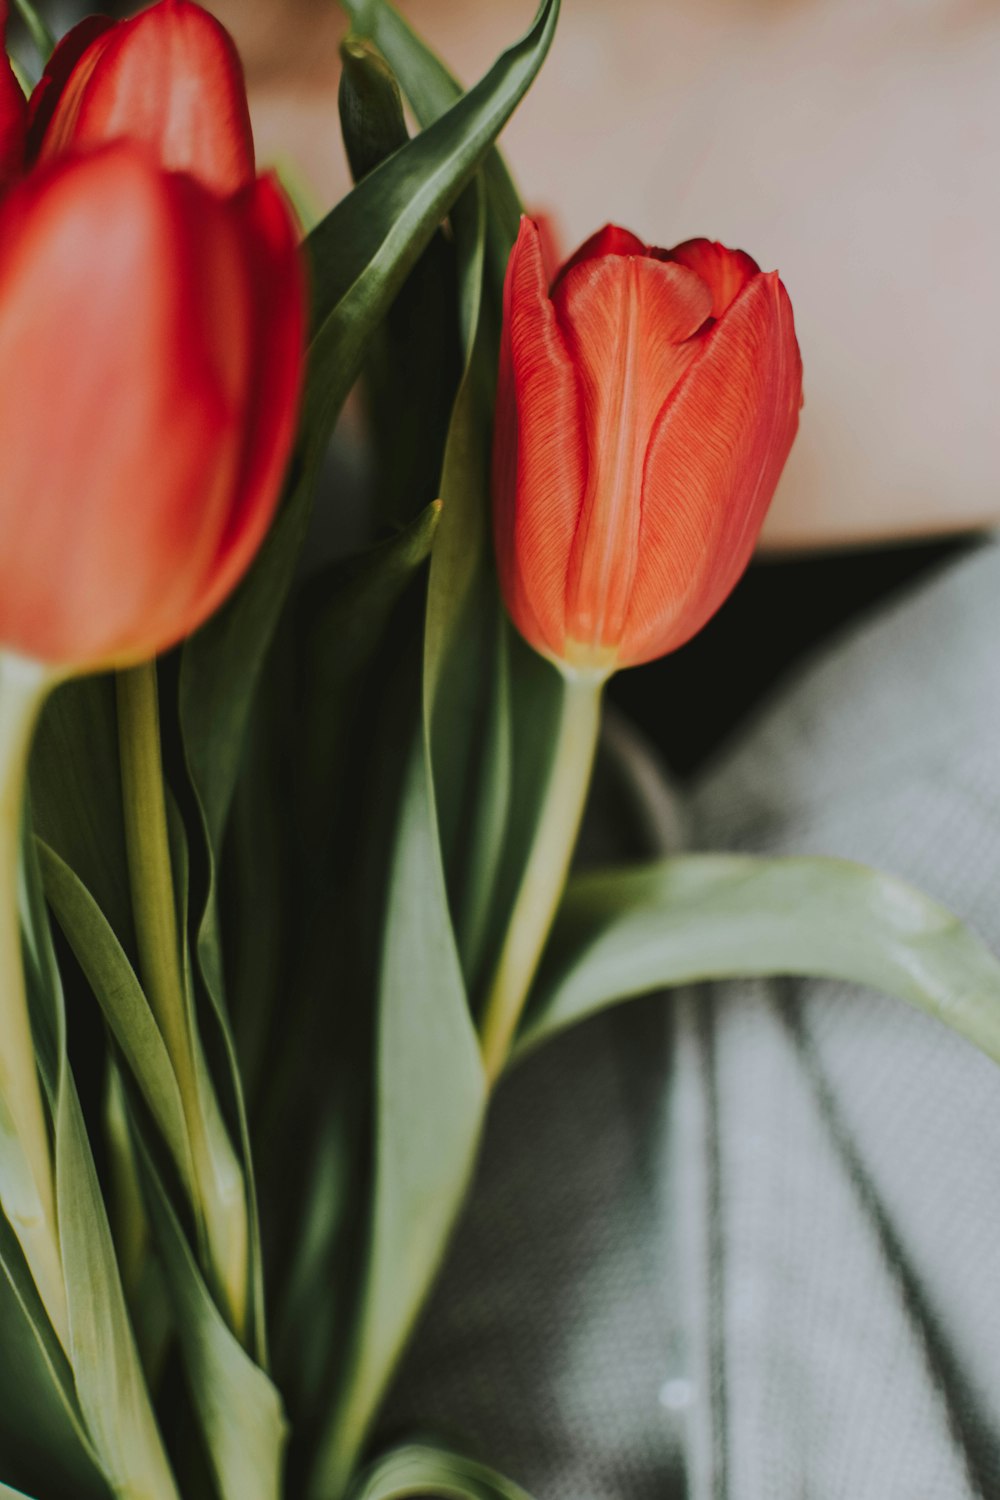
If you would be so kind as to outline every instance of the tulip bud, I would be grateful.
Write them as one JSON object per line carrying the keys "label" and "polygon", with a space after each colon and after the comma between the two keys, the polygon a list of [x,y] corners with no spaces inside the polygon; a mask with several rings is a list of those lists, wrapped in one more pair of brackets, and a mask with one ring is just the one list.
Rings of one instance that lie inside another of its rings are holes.
{"label": "tulip bud", "polygon": [[281,192],[267,177],[225,199],[188,176],[161,172],[142,149],[122,144],[38,167],[0,203],[0,538],[0,643],[29,658],[82,670],[139,661],[173,644],[207,618],[243,574],[270,524],[293,437],[302,366],[304,299],[295,225]]}
{"label": "tulip bud", "polygon": [[652,249],[624,230],[608,225],[568,260],[549,291],[537,226],[524,218],[507,272],[494,454],[495,541],[502,587],[515,623],[533,647],[571,673],[599,676],[673,652],[700,630],[729,594],[747,565],[797,428],[801,397],[801,364],[788,296],[776,273],[763,274],[750,256],[700,239],[667,251]]}
{"label": "tulip bud", "polygon": [[32,97],[29,146],[41,161],[74,148],[86,149],[121,139],[140,141],[151,147],[163,168],[193,175],[217,192],[230,193],[250,184],[254,177],[254,150],[242,67],[232,39],[218,21],[192,0],[162,0],[132,18],[115,24],[100,16],[80,22],[57,47]]}
{"label": "tulip bud", "polygon": [[0,189],[20,172],[23,162],[25,143],[27,104],[23,91],[14,74],[6,49],[6,31],[8,16],[7,0],[0,0],[0,111]]}

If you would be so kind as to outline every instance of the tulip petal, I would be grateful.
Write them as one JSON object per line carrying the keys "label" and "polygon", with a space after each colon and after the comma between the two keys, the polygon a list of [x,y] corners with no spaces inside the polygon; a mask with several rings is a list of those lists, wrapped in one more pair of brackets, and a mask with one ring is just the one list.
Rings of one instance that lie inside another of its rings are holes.
{"label": "tulip petal", "polygon": [[32,92],[28,107],[28,133],[27,152],[29,161],[33,161],[38,155],[53,114],[73,75],[79,80],[88,77],[102,50],[96,47],[91,53],[92,44],[116,25],[110,16],[94,15],[85,18],[67,32],[51,53],[42,75]]}
{"label": "tulip petal", "polygon": [[584,661],[618,645],[637,567],[643,468],[651,429],[668,396],[700,348],[691,338],[710,316],[711,298],[704,280],[687,268],[643,256],[617,254],[581,261],[560,281],[553,298],[565,345],[576,371],[581,394],[587,459],[579,518],[566,572],[566,636],[572,644],[568,659]]}
{"label": "tulip petal", "polygon": [[6,30],[8,11],[6,0],[0,0],[0,93],[0,187],[4,186],[18,175],[23,166],[27,120],[27,101],[15,76],[6,52]]}
{"label": "tulip petal", "polygon": [[306,309],[296,221],[277,180],[266,176],[227,207],[238,223],[250,276],[246,323],[252,331],[252,357],[248,366],[253,381],[242,419],[245,442],[232,505],[216,549],[208,584],[197,602],[197,618],[190,621],[187,630],[201,623],[226,598],[252,561],[272,521],[281,490],[281,483],[294,437],[303,369]]}
{"label": "tulip petal", "polygon": [[171,171],[186,172],[220,193],[232,193],[254,181],[254,151],[242,67],[231,37],[214,17],[190,0],[161,0],[156,4],[102,33],[84,53],[52,108],[40,149],[43,160],[73,147],[90,147],[121,139],[144,142],[154,150],[161,165]]}
{"label": "tulip petal", "polygon": [[224,214],[226,203],[190,181],[158,172],[144,152],[120,146],[39,169],[11,191],[0,210],[0,374],[6,394],[0,408],[3,483],[0,492],[0,640],[36,659],[75,665],[101,665],[152,655],[182,635],[225,528],[243,443],[239,400],[247,380],[233,363],[221,363],[206,326],[214,316],[204,289],[213,215]]}
{"label": "tulip petal", "polygon": [[586,463],[579,388],[548,293],[541,244],[536,226],[525,217],[509,263],[505,285],[504,348],[502,352],[494,450],[495,535],[498,563],[508,604],[522,634],[543,653],[558,654],[564,638],[566,563],[577,523]]}
{"label": "tulip petal", "polygon": [[553,289],[569,271],[583,262],[611,255],[627,255],[646,256],[649,252],[644,242],[627,230],[609,223],[586,240],[562,266],[553,284]]}
{"label": "tulip petal", "polygon": [[740,250],[731,250],[719,243],[703,239],[693,239],[679,245],[668,251],[655,251],[656,255],[667,261],[684,265],[699,274],[709,287],[712,294],[712,317],[720,319],[746,284],[760,273],[760,268],[751,256]]}
{"label": "tulip petal", "polygon": [[724,600],[748,564],[756,538],[797,429],[801,397],[801,364],[788,297],[775,272],[749,281],[720,321],[697,341],[701,349],[657,419],[646,456],[643,486],[640,555],[620,649],[621,665],[636,665],[678,648],[699,631]]}

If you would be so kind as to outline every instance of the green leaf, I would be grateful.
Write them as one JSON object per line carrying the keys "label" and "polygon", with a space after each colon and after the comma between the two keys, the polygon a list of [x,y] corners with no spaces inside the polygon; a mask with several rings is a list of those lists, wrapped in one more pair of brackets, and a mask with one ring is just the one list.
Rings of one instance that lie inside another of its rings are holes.
{"label": "green leaf", "polygon": [[69,1321],[69,1359],[79,1408],[93,1449],[112,1490],[124,1498],[140,1494],[147,1500],[179,1500],[149,1396],[128,1312],[103,1196],[67,1054],[65,1009],[61,983],[51,952],[47,921],[38,894],[39,871],[33,857],[35,847],[28,841],[25,864],[28,976],[34,980],[34,998],[44,1040],[40,1055],[53,1114],[56,1206]]}
{"label": "green leaf", "polygon": [[525,1491],[482,1464],[430,1442],[415,1442],[400,1446],[380,1458],[366,1473],[351,1494],[351,1500],[405,1500],[409,1497],[437,1497],[441,1500],[530,1500]]}
{"label": "green leaf", "polygon": [[[439,495],[441,455],[460,372],[460,362],[455,313],[455,256],[451,242],[441,229],[434,234],[370,340],[360,383],[367,425],[367,446],[371,462],[371,509],[376,518],[404,521]],[[343,62],[339,100],[344,144],[355,182],[360,180],[408,141],[401,96],[393,72],[370,42],[350,36],[341,48]]]}
{"label": "green leaf", "polygon": [[519,1056],[558,1031],[608,1005],[637,994],[702,980],[775,975],[829,978],[875,988],[905,1000],[955,1029],[1000,1063],[1000,961],[950,912],[903,882],[856,864],[830,858],[766,858],[709,854],[678,857],[646,866],[582,874],[569,885],[519,1041]]}
{"label": "green leaf", "polygon": [[269,1379],[247,1354],[227,1326],[207,1288],[151,1158],[137,1132],[141,1166],[148,1207],[165,1274],[194,1411],[221,1500],[280,1500],[283,1458],[287,1431],[280,1397]]}
{"label": "green leaf", "polygon": [[476,981],[500,868],[509,815],[511,771],[511,733],[507,667],[507,639],[493,566],[489,527],[490,502],[489,469],[495,332],[484,317],[483,286],[486,224],[483,191],[478,180],[457,205],[454,217],[460,272],[460,307],[467,348],[466,367],[452,414],[441,482],[443,518],[430,569],[425,643],[424,712],[428,728],[440,833],[451,905],[455,918],[464,973],[470,986]]}
{"label": "green leaf", "polygon": [[[442,63],[386,0],[343,0],[355,31],[371,40],[388,61],[401,85],[420,125],[425,128],[436,122],[463,94],[461,86]],[[491,257],[495,274],[502,280],[510,247],[516,235],[521,208],[519,197],[499,151],[493,149],[485,156],[482,168],[491,218]]]}
{"label": "green leaf", "polygon": [[110,926],[84,885],[64,861],[42,841],[38,848],[47,895],[57,919],[100,1006],[109,1027],[159,1129],[188,1191],[194,1192],[194,1171],[190,1144],[177,1082],[160,1030],[133,968]]}
{"label": "green leaf", "polygon": [[304,676],[308,688],[300,731],[308,814],[312,826],[304,830],[309,839],[328,839],[337,797],[343,794],[339,776],[350,715],[361,679],[378,653],[390,620],[406,588],[431,554],[441,519],[441,503],[435,501],[408,526],[360,556],[329,566],[303,589],[300,611]]}
{"label": "green leaf", "polygon": [[409,140],[399,88],[391,69],[370,45],[350,35],[341,45],[342,70],[338,101],[342,133],[353,181],[359,181]]}
{"label": "green leaf", "polygon": [[527,35],[502,55],[484,79],[419,135],[367,176],[310,236],[316,283],[311,400],[306,404],[309,433],[327,433],[339,403],[343,366],[355,369],[369,329],[381,319],[408,272],[463,188],[471,179],[499,133],[535,77],[552,41],[560,0],[544,0]]}
{"label": "green leaf", "polygon": [[[489,462],[502,281],[521,212],[520,200],[498,150],[485,156],[481,172],[486,191],[486,255],[488,266],[475,349],[453,415],[441,491],[446,518],[433,564],[430,595],[432,739],[441,832],[465,971],[474,994],[499,941],[530,843],[547,783],[551,747],[561,711],[562,681],[556,671],[524,645],[509,623],[498,600],[489,537]],[[373,42],[388,60],[420,124],[430,126],[462,96],[460,85],[386,0],[344,0],[355,32]],[[466,329],[471,313],[467,278],[461,288]]]}
{"label": "green leaf", "polygon": [[[262,1363],[266,1360],[263,1273],[252,1164],[243,1102],[242,1083],[227,1015],[220,994],[215,1007],[229,1089],[238,1124],[240,1155],[236,1155],[224,1117],[215,1083],[210,1073],[196,1013],[195,986],[189,947],[183,944],[183,989],[194,1058],[197,1110],[213,1186],[211,1199],[201,1195],[210,1240],[221,1253],[222,1277],[219,1264],[214,1265],[213,1287],[231,1316],[244,1306],[243,1287],[250,1284],[250,1308],[242,1333]],[[176,906],[183,934],[188,930],[189,892],[189,867],[186,830],[173,798],[168,798],[167,807]]]}
{"label": "green leaf", "polygon": [[56,1206],[69,1321],[68,1356],[78,1405],[91,1447],[112,1489],[125,1497],[140,1493],[152,1500],[179,1500],[152,1408],[129,1318],[106,1210],[67,1053],[64,998],[41,893],[41,876],[26,816],[23,899],[26,967],[40,1039],[39,1056],[53,1117]]}
{"label": "green leaf", "polygon": [[129,952],[134,950],[130,891],[121,798],[121,784],[114,685],[109,677],[93,677],[71,681],[57,688],[45,705],[33,745],[30,767],[32,810],[35,831],[80,878]]}
{"label": "green leaf", "polygon": [[471,1022],[446,901],[425,745],[421,742],[412,755],[404,792],[390,881],[378,1002],[376,1134],[373,1214],[365,1284],[345,1389],[320,1447],[309,1494],[328,1500],[343,1494],[380,1399],[434,1275],[471,1172],[485,1104],[485,1085],[477,1038]]}
{"label": "green leaf", "polygon": [[0,1450],[7,1473],[14,1470],[36,1489],[47,1485],[85,1500],[107,1500],[108,1492],[100,1473],[100,1464],[86,1430],[73,1383],[72,1370],[50,1324],[15,1236],[0,1214],[0,1347]]}
{"label": "green leaf", "polygon": [[64,1057],[55,1132],[56,1182],[60,1237],[69,1308],[71,1358],[80,1404],[88,1429],[112,1487],[122,1498],[141,1495],[147,1500],[179,1500],[152,1409],[126,1307],[109,1224],[77,1094]]}
{"label": "green leaf", "polygon": [[29,33],[43,65],[47,62],[55,46],[55,37],[31,0],[14,0],[14,5]]}

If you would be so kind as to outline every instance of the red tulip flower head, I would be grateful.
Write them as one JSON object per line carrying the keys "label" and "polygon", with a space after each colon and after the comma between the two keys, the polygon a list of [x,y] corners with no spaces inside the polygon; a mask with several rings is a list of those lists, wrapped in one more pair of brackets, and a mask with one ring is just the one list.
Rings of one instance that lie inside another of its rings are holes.
{"label": "red tulip flower head", "polygon": [[305,296],[296,222],[276,182],[256,178],[242,74],[232,42],[215,20],[189,0],[163,0],[129,22],[83,22],[56,51],[30,105],[28,156],[38,162],[0,203],[0,643],[60,671],[123,666],[163,651],[200,625],[240,580],[271,524],[294,437],[303,366]]}
{"label": "red tulip flower head", "polygon": [[537,227],[524,218],[507,272],[494,456],[495,542],[503,591],[514,621],[531,645],[570,673],[599,676],[675,651],[704,626],[744,572],[796,432],[801,401],[801,365],[789,299],[776,273],[763,274],[749,255],[700,239],[666,251],[649,248],[625,230],[610,225],[587,242],[564,266],[549,289]]}
{"label": "red tulip flower head", "polygon": [[281,193],[268,178],[226,200],[185,175],[162,173],[140,150],[120,145],[39,168],[9,192],[0,209],[0,568],[0,641],[36,660],[82,668],[123,664],[156,654],[201,624],[235,585],[257,550],[273,515],[294,432],[302,362],[304,304],[295,228]]}
{"label": "red tulip flower head", "polygon": [[55,51],[32,97],[29,150],[42,159],[123,139],[146,144],[166,170],[187,172],[223,194],[252,184],[255,175],[253,142],[242,67],[232,39],[216,19],[191,0],[161,0],[131,19],[116,24],[103,17],[90,17],[72,30]]}

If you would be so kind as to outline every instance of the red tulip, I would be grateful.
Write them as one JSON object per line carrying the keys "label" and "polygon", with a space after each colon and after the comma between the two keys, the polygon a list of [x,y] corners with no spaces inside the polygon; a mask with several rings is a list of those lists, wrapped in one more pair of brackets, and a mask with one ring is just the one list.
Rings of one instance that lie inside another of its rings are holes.
{"label": "red tulip", "polygon": [[801,400],[801,365],[789,299],[776,273],[763,274],[749,255],[698,239],[666,251],[649,248],[627,231],[608,225],[566,263],[549,291],[537,227],[525,218],[508,266],[494,453],[495,541],[504,596],[516,624],[533,647],[571,671],[599,676],[673,652],[699,631],[727,597],[747,564],[796,431]]}
{"label": "red tulip", "polygon": [[27,101],[15,76],[5,49],[5,41],[8,13],[7,0],[0,0],[0,102],[0,189],[18,174],[23,164],[26,125]]}
{"label": "red tulip", "polygon": [[86,149],[125,138],[146,143],[166,170],[187,172],[221,193],[234,192],[254,180],[254,151],[242,67],[232,40],[217,20],[191,0],[161,0],[135,17],[116,24],[103,17],[89,18],[72,30],[55,51],[32,97],[29,144],[32,154],[43,160],[72,148]]}
{"label": "red tulip", "polygon": [[127,663],[153,655],[196,628],[242,576],[269,526],[293,438],[302,362],[304,301],[295,223],[278,188],[266,178],[225,199],[185,175],[163,173],[141,148],[121,144],[38,167],[0,203],[0,601],[0,642],[30,658],[81,669]]}

